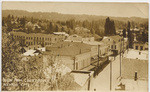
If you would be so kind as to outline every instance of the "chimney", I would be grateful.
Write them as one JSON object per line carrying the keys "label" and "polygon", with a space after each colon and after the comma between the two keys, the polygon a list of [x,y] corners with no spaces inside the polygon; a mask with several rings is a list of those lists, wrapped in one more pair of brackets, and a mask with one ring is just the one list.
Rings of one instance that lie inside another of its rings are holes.
{"label": "chimney", "polygon": [[135,71],[135,73],[134,80],[137,81],[137,71]]}
{"label": "chimney", "polygon": [[139,52],[139,55],[141,55],[141,52]]}

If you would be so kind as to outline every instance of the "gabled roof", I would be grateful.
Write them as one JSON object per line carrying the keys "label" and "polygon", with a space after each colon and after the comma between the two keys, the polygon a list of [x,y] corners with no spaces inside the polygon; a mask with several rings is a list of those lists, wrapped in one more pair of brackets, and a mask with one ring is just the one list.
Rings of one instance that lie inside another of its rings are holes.
{"label": "gabled roof", "polygon": [[[102,40],[102,42],[106,43],[105,44],[109,43],[113,43],[113,41],[118,42],[122,37],[118,35],[114,35],[116,36],[105,36]],[[110,40],[109,41],[109,39],[110,39]]]}
{"label": "gabled roof", "polygon": [[114,35],[116,36],[110,36],[111,40],[112,38],[116,43],[119,39],[123,38],[118,35]]}

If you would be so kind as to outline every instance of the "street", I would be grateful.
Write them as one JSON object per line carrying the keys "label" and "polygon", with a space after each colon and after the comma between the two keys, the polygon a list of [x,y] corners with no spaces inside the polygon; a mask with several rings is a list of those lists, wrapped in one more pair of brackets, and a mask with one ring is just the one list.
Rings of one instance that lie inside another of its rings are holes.
{"label": "street", "polygon": [[[110,62],[103,70],[103,72],[102,70],[96,78],[94,78],[93,89],[92,90],[96,89],[94,90],[99,91],[110,91]],[[115,91],[115,88],[118,82],[117,83],[117,79],[120,75],[120,56],[119,55],[117,56],[116,57],[114,61],[112,61],[112,87],[111,85],[113,91],[114,89]]]}

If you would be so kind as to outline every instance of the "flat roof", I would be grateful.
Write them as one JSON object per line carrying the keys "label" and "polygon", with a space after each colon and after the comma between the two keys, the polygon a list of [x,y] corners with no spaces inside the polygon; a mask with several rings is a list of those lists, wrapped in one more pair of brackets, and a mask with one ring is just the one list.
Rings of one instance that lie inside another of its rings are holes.
{"label": "flat roof", "polygon": [[131,49],[127,52],[129,53],[125,53],[125,58],[134,59],[147,60],[148,60],[148,51],[147,50],[143,51]]}

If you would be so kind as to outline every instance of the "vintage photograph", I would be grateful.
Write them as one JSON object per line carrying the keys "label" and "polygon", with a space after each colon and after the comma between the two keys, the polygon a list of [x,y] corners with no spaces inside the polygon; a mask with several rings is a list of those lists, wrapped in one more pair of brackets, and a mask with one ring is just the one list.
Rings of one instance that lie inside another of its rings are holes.
{"label": "vintage photograph", "polygon": [[2,52],[2,76],[1,74],[2,91],[99,91],[103,92],[114,91],[133,91],[148,92],[148,58],[149,60],[148,52],[148,47],[149,3],[138,3],[100,2],[61,2],[27,1],[2,1],[2,40],[1,42],[2,46],[1,50]]}

